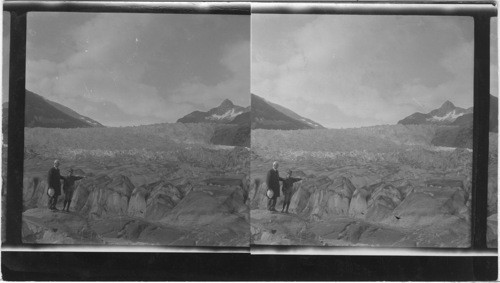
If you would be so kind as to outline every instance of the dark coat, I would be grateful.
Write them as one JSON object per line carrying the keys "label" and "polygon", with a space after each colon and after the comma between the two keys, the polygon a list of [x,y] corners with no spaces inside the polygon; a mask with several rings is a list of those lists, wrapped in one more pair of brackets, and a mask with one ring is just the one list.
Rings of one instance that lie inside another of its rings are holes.
{"label": "dark coat", "polygon": [[282,190],[284,194],[291,193],[292,191],[293,185],[294,183],[303,180],[300,178],[296,178],[291,177],[283,179],[283,185]]}
{"label": "dark coat", "polygon": [[64,179],[63,186],[63,191],[66,193],[74,191],[75,188],[74,187],[75,181],[82,179],[84,177],[70,175],[72,176],[67,176],[62,178]]}
{"label": "dark coat", "polygon": [[49,188],[53,188],[56,196],[61,194],[61,184],[60,180],[64,178],[60,175],[60,170],[54,167],[53,167],[49,170],[48,174],[47,181]]}
{"label": "dark coat", "polygon": [[266,181],[267,187],[273,191],[274,192],[274,196],[273,198],[279,197],[280,195],[280,186],[279,181],[280,181],[284,180],[280,177],[279,176],[279,172],[276,170],[272,169],[270,170],[269,170],[266,177]]}

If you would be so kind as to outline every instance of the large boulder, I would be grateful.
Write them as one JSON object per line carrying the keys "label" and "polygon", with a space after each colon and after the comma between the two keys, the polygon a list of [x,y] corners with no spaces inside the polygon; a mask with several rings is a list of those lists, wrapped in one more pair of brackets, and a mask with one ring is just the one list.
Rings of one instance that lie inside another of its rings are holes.
{"label": "large boulder", "polygon": [[327,177],[320,177],[313,180],[315,186],[309,187],[308,191],[311,193],[306,206],[300,213],[305,216],[308,216],[315,220],[323,219],[332,215],[348,215],[350,202],[353,194],[356,189],[347,177],[339,177],[332,181]]}
{"label": "large boulder", "polygon": [[[127,177],[122,175],[118,175],[111,179],[106,176],[99,176],[94,180],[95,182],[89,186],[87,188],[86,192],[83,189],[77,196],[76,200],[78,200],[80,196],[84,196],[88,191],[86,202],[80,210],[81,213],[87,214],[91,217],[96,218],[119,215],[128,215],[128,203],[134,189],[133,185]],[[77,201],[75,204],[75,208],[82,203]]]}
{"label": "large boulder", "polygon": [[292,196],[290,203],[289,210],[290,211],[295,213],[299,213],[303,211],[307,204],[308,203],[311,193],[302,183],[302,185],[298,187],[298,188]]}
{"label": "large boulder", "polygon": [[453,187],[420,187],[415,189],[392,211],[392,216],[382,220],[385,223],[402,227],[415,227],[429,225],[442,221],[452,216],[467,219],[470,213],[466,205],[466,193],[461,188]]}
{"label": "large boulder", "polygon": [[258,178],[257,178],[255,179],[254,179],[251,185],[252,188],[249,194],[250,204],[251,207],[255,209],[260,208],[266,208],[267,206],[267,202],[268,198],[266,197],[267,185],[265,182]]}
{"label": "large boulder", "polygon": [[128,206],[128,214],[134,217],[145,218],[149,220],[157,220],[162,218],[167,215],[170,210],[177,205],[183,197],[183,193],[177,188],[170,183],[161,181],[147,185],[135,188],[131,196]]}
{"label": "large boulder", "polygon": [[158,220],[162,218],[168,214],[181,200],[184,196],[182,192],[179,189],[168,183],[160,182],[159,184],[153,187],[150,194],[146,200],[146,207],[144,217],[150,220]]}
{"label": "large boulder", "polygon": [[358,218],[365,218],[368,206],[367,201],[368,203],[368,199],[370,196],[370,192],[365,188],[360,188],[355,190],[352,196],[350,203],[349,210],[349,214],[351,217]]}
{"label": "large boulder", "polygon": [[141,187],[136,187],[133,191],[129,202],[127,211],[130,216],[142,218],[145,216],[146,212],[146,208],[147,204],[146,201],[148,198],[150,193],[146,188],[145,186],[139,186]]}
{"label": "large boulder", "polygon": [[205,225],[217,221],[221,221],[225,218],[232,215],[238,215],[244,218],[248,218],[248,209],[243,201],[243,189],[238,186],[221,187],[215,186],[200,185],[193,188],[193,190],[178,203],[170,212],[167,216],[160,220],[161,223],[184,226],[192,226]]}
{"label": "large boulder", "polygon": [[70,209],[78,212],[84,215],[88,214],[94,204],[88,200],[90,195],[94,196],[92,192],[100,190],[105,190],[106,186],[113,180],[105,174],[99,174],[82,180],[77,187],[74,194],[72,203]]}
{"label": "large boulder", "polygon": [[36,175],[34,176],[25,176],[23,179],[23,204],[24,210],[39,207],[47,207],[48,202],[47,189],[48,187],[46,179]]}
{"label": "large boulder", "polygon": [[292,196],[290,207],[290,211],[304,215],[318,214],[320,212],[315,210],[318,209],[318,204],[322,203],[324,198],[324,191],[327,186],[332,182],[328,177],[324,176],[317,178],[312,178],[301,182],[297,188],[297,190]]}
{"label": "large boulder", "polygon": [[365,215],[365,219],[372,221],[378,222],[392,214],[393,210],[400,204],[403,198],[403,195],[400,190],[393,186],[393,185],[382,183],[372,188],[373,192],[367,204],[367,209]]}

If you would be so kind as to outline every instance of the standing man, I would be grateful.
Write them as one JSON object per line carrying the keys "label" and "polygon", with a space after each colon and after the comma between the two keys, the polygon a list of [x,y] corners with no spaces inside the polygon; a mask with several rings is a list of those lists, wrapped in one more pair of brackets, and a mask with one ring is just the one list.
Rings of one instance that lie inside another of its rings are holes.
{"label": "standing man", "polygon": [[293,192],[293,185],[294,183],[302,180],[301,178],[295,178],[291,177],[292,175],[292,171],[288,169],[287,176],[283,181],[283,183],[282,190],[285,198],[284,200],[283,207],[281,212],[284,212],[286,207],[286,213],[288,213],[288,211]]}
{"label": "standing man", "polygon": [[[59,160],[56,159],[54,162],[54,166],[49,170],[47,180],[48,186],[49,204],[48,202],[49,209],[53,211],[57,211],[58,209],[56,207],[58,197],[61,193],[61,182],[60,180],[64,178],[60,175],[59,166],[60,165]],[[52,188],[53,192],[51,194],[51,190]]]}
{"label": "standing man", "polygon": [[72,199],[75,188],[75,181],[85,178],[84,176],[74,176],[73,173],[73,169],[72,168],[68,169],[68,175],[62,179],[64,179],[63,185],[63,189],[65,196],[64,202],[63,211],[69,212],[69,209]]}
{"label": "standing man", "polygon": [[266,182],[268,189],[269,189],[273,191],[273,196],[268,201],[268,210],[271,211],[276,211],[275,208],[276,203],[278,198],[280,194],[280,186],[279,181],[283,181],[283,179],[279,177],[278,166],[279,168],[279,164],[277,161],[273,162],[273,168],[267,172]]}

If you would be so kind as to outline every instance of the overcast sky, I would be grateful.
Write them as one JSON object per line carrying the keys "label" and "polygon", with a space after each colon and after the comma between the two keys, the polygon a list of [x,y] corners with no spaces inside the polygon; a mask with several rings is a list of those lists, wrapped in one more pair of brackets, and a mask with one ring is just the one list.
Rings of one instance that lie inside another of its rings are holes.
{"label": "overcast sky", "polygon": [[9,83],[8,85],[9,73],[8,74],[9,66],[9,59],[10,29],[10,13],[6,12],[3,12],[2,15],[3,24],[2,29],[2,102],[8,101],[8,89]]}
{"label": "overcast sky", "polygon": [[499,76],[498,69],[498,22],[497,17],[491,18],[490,31],[491,29],[490,46],[490,91],[492,95],[498,96],[498,80]]}
{"label": "overcast sky", "polygon": [[181,117],[195,110],[205,111],[219,105],[226,97],[241,106],[249,106],[250,77],[250,17],[225,15],[118,14],[59,13],[28,13],[27,53],[27,89],[67,106],[81,114],[96,120],[107,126],[123,126],[167,122],[174,122]]}
{"label": "overcast sky", "polygon": [[[27,88],[55,101],[59,102],[106,125],[132,125],[175,121],[185,114],[195,110],[206,110],[217,105],[226,97],[243,106],[249,105],[249,16],[185,15],[160,15],[52,13],[30,13],[28,19],[28,49]],[[448,99],[458,106],[467,107],[472,106],[472,77],[473,27],[471,18],[451,17],[431,17],[264,15],[254,15],[252,19],[252,91],[257,94],[329,127],[353,127],[377,124],[392,124],[417,111],[427,113]],[[492,18],[491,47],[491,94],[498,94],[497,19]],[[3,102],[7,99],[8,79],[9,13],[3,12]]]}
{"label": "overcast sky", "polygon": [[[252,15],[252,92],[269,100],[284,106],[327,127],[344,128],[396,123],[401,119],[417,111],[426,113],[438,107],[448,99],[458,106],[466,108],[473,106],[473,18],[459,17],[366,16],[304,15]],[[498,93],[496,58],[492,77],[495,81],[492,93]]]}

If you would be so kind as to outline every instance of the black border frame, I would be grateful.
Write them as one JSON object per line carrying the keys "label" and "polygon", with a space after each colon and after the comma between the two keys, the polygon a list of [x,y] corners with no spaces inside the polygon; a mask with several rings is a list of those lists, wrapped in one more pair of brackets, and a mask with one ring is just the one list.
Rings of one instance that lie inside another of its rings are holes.
{"label": "black border frame", "polygon": [[[3,252],[2,272],[6,280],[203,280],[368,280],[495,280],[498,272],[497,257],[377,257],[281,256],[277,255],[263,256],[244,254],[182,254],[98,253],[20,252]],[[288,9],[287,5],[302,4],[295,2],[263,3],[258,0],[251,8],[251,14],[266,13],[379,15],[430,15],[471,16],[474,20],[474,90],[473,177],[471,220],[471,251],[492,251],[486,247],[486,238],[489,114],[489,89],[490,71],[489,67],[490,19],[497,16],[497,8],[494,1],[427,2],[423,1],[407,2],[326,2],[306,3],[301,9]],[[213,14],[249,14],[244,8],[250,2],[222,3],[199,2],[194,5],[186,5],[182,3],[134,2],[40,1],[6,1],[3,5],[5,11],[11,13],[11,26],[9,94],[7,172],[6,231],[6,240],[2,247],[25,247],[21,240],[22,216],[22,192],[23,180],[25,79],[26,71],[26,37],[27,13],[37,11],[155,13]],[[95,266],[99,262],[113,265],[114,269],[108,269],[104,266]],[[127,265],[136,264],[138,270]],[[389,265],[397,267],[396,273]],[[338,5],[345,6],[339,10]],[[95,260],[88,262],[89,257]]]}

